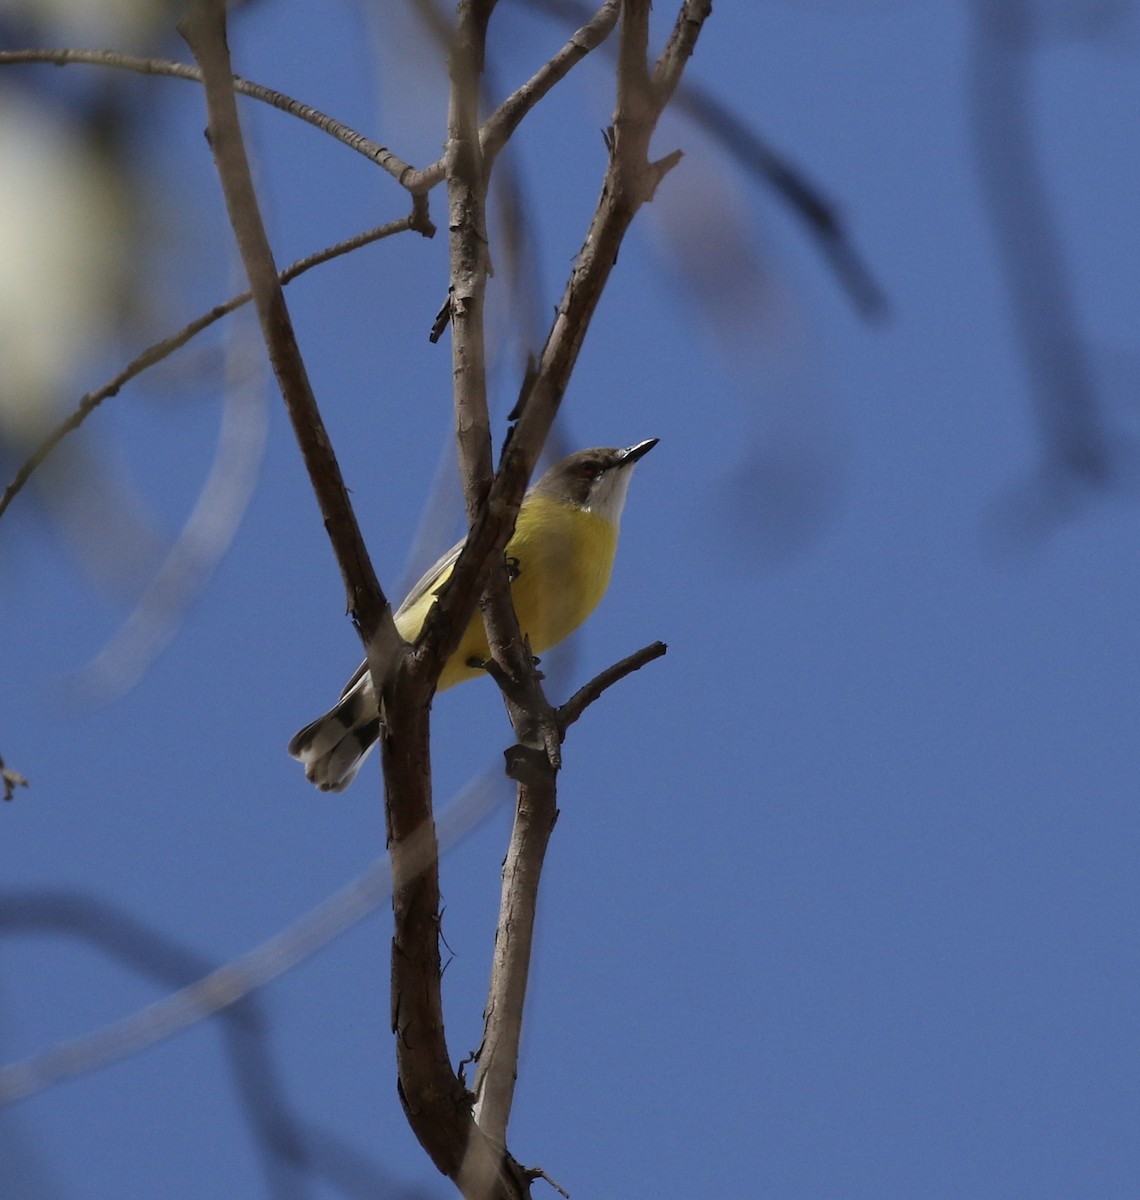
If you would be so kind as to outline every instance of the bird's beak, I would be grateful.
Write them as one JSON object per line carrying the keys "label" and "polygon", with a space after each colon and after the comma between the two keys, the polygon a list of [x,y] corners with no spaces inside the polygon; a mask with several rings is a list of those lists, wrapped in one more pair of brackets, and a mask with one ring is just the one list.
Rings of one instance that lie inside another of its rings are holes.
{"label": "bird's beak", "polygon": [[624,449],[619,465],[622,469],[633,465],[653,448],[658,442],[659,438],[651,438]]}

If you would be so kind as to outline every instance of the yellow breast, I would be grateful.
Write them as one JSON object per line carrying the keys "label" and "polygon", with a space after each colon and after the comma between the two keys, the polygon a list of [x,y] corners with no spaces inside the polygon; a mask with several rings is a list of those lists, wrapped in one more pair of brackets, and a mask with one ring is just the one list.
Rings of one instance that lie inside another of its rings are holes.
{"label": "yellow breast", "polygon": [[[611,522],[579,508],[539,495],[530,495],[521,507],[514,534],[506,549],[506,556],[517,563],[517,575],[512,584],[512,594],[522,633],[529,637],[532,653],[541,654],[575,631],[598,605],[608,586],[617,545],[617,530]],[[466,665],[469,658],[488,658],[489,652],[480,612],[476,611],[457,650],[444,668],[439,683],[439,691],[482,673]],[[396,619],[401,636],[410,641],[417,635],[435,595],[430,594]]]}

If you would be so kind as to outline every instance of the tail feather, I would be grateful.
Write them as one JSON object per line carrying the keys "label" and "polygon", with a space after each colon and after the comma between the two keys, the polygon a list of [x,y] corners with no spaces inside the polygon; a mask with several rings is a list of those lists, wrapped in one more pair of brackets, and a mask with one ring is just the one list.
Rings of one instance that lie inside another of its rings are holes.
{"label": "tail feather", "polygon": [[364,760],[375,745],[379,735],[380,718],[370,677],[366,672],[358,683],[347,692],[332,709],[296,733],[287,746],[289,754],[303,763],[307,778],[322,791],[342,791],[352,782]]}

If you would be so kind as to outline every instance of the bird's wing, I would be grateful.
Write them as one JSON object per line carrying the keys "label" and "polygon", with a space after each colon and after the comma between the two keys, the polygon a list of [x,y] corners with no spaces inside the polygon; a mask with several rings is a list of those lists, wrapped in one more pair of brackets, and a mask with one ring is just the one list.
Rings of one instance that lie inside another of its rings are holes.
{"label": "bird's wing", "polygon": [[397,616],[409,610],[427,594],[438,592],[449,575],[465,543],[465,539],[457,543],[440,557],[424,574],[409,592],[397,610]]}
{"label": "bird's wing", "polygon": [[[428,594],[438,592],[449,575],[464,544],[463,539],[446,552],[425,572],[402,602],[396,613],[397,617],[411,608]],[[347,682],[341,694],[341,699],[358,686],[368,671],[368,663],[363,661]]]}

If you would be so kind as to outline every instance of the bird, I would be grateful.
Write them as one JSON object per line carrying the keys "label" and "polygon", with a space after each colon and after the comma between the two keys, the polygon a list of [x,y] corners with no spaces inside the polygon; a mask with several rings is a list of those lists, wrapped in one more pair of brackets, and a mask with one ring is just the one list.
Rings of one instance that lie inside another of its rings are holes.
{"label": "bird", "polygon": [[[513,534],[505,548],[514,605],[521,631],[534,655],[543,654],[578,628],[595,609],[608,588],[617,545],[621,517],[634,466],[660,439],[650,438],[625,448],[603,447],[579,450],[551,466],[523,497]],[[349,680],[335,706],[296,733],[288,745],[288,753],[304,765],[307,779],[322,791],[342,792],[353,780],[380,735],[380,712],[368,664],[364,661]],[[415,585],[393,616],[398,633],[407,642],[415,641],[465,542],[460,541],[438,560]],[[478,664],[491,656],[481,614],[477,610],[439,677],[437,692],[485,673]]]}

